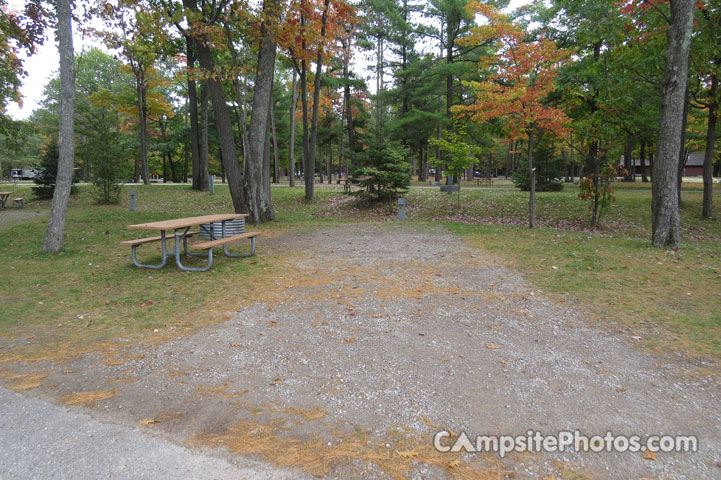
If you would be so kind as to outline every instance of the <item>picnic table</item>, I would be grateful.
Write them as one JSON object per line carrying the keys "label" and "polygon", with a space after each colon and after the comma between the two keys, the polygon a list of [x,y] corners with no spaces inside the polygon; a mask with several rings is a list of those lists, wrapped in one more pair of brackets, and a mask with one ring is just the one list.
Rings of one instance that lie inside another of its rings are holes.
{"label": "picnic table", "polygon": [[6,208],[6,202],[12,192],[0,192],[0,208]]}
{"label": "picnic table", "polygon": [[[249,214],[217,214],[193,217],[182,218],[130,225],[126,228],[136,230],[156,230],[160,232],[159,236],[124,241],[120,244],[130,245],[132,250],[132,259],[134,264],[139,267],[157,269],[164,267],[169,255],[174,255],[176,263],[181,270],[188,271],[207,271],[212,267],[213,259],[213,248],[222,246],[224,254],[229,257],[249,257],[253,255],[255,250],[255,238],[260,232],[249,232],[225,237],[225,226],[226,222],[237,219],[245,219]],[[149,265],[138,263],[135,250],[141,245],[157,241],[161,241],[161,263],[157,265]],[[197,250],[205,250],[205,253],[194,253],[189,251],[187,239],[200,232],[189,230],[195,226],[202,226],[206,224],[211,224],[211,228],[206,230],[211,239],[205,242],[193,244],[189,248]],[[207,264],[203,267],[188,267],[181,263],[180,247],[182,243],[184,253],[189,256],[207,257]],[[251,251],[247,254],[231,254],[227,249],[227,244],[240,241],[249,238],[251,242]],[[221,238],[216,238],[212,224],[221,223]],[[167,247],[168,231],[174,240],[173,250],[168,251]]]}

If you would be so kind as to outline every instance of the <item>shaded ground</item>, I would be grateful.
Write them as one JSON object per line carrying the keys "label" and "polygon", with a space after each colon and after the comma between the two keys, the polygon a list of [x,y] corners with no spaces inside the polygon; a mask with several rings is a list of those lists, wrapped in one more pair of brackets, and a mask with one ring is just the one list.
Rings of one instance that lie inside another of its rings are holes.
{"label": "shaded ground", "polygon": [[[138,426],[186,445],[215,447],[216,454],[256,454],[270,462],[330,478],[383,478],[407,473],[416,477],[500,478],[513,471],[513,478],[684,478],[717,478],[721,475],[719,385],[694,370],[695,366],[680,358],[659,359],[639,352],[626,332],[601,329],[571,304],[548,301],[518,274],[443,231],[392,225],[360,225],[288,234],[261,243],[260,256],[292,251],[298,252],[259,299],[238,313],[228,312],[224,323],[158,346],[140,343],[63,362],[5,365],[3,376],[10,388],[73,405],[91,406],[91,414],[102,421]],[[432,448],[433,433],[443,429],[475,435],[522,435],[533,429],[552,435],[561,430],[580,430],[582,434],[698,435],[700,452],[658,455],[654,461],[632,453],[597,453],[515,454],[503,460],[488,455],[439,453]]]}

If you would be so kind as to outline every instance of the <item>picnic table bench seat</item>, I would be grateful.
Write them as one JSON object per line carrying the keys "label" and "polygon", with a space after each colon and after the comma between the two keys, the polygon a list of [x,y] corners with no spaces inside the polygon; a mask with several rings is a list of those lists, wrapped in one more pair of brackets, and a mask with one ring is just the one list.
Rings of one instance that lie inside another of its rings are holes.
{"label": "picnic table bench seat", "polygon": [[258,236],[261,232],[247,232],[240,234],[236,235],[191,245],[191,249],[205,250],[219,246],[240,241],[245,239],[249,239],[254,240],[254,237]]}
{"label": "picnic table bench seat", "polygon": [[[163,237],[161,236],[152,236],[154,237],[149,237],[137,239],[123,241],[119,243],[124,245],[137,246],[157,241],[161,241]],[[189,232],[185,234],[186,237],[190,237],[200,232],[197,231],[192,231],[194,232]]]}

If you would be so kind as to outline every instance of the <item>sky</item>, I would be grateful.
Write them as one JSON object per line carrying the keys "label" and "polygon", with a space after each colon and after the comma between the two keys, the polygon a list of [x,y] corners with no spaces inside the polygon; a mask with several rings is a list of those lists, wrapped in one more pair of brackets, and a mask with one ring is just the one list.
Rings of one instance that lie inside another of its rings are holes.
{"label": "sky", "polygon": [[[7,114],[17,120],[28,118],[38,106],[43,96],[43,89],[50,79],[56,76],[59,66],[59,59],[54,32],[51,28],[47,33],[47,38],[43,45],[38,48],[36,54],[24,60],[24,65],[28,75],[24,78],[21,92],[23,99],[22,107],[11,101],[7,108]],[[74,27],[74,49],[76,53],[89,49],[94,46],[98,46],[97,40],[84,38],[76,32]],[[7,4],[11,10],[21,10],[24,5],[24,0],[8,0]],[[509,10],[528,3],[528,0],[511,0]]]}

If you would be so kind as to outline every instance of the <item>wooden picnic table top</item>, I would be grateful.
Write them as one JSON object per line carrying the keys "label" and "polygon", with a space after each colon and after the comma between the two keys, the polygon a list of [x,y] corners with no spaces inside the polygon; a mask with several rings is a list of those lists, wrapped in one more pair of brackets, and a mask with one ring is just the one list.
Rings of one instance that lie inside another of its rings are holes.
{"label": "wooden picnic table top", "polygon": [[126,228],[131,229],[142,229],[167,230],[171,230],[189,227],[197,225],[231,220],[239,218],[244,218],[250,216],[247,214],[216,214],[214,215],[209,215],[174,219],[140,224],[130,225]]}
{"label": "wooden picnic table top", "polygon": [[7,195],[9,196],[12,192],[0,192],[0,195]]}

